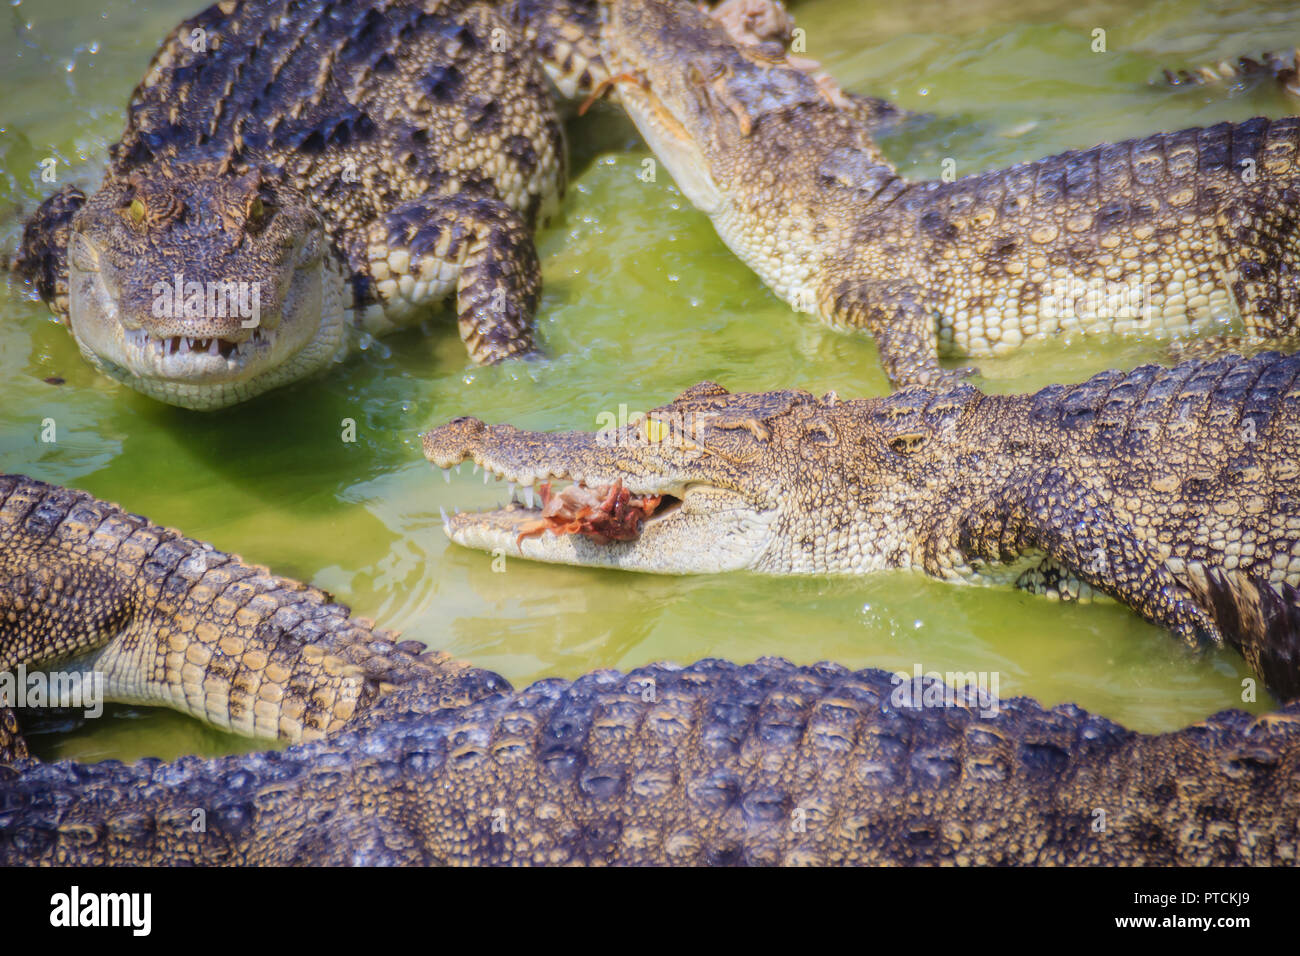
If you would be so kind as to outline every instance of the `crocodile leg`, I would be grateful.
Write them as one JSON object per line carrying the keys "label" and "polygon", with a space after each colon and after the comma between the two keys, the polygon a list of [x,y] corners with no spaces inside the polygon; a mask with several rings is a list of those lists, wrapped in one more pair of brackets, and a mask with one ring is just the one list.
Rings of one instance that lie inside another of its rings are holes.
{"label": "crocodile leg", "polygon": [[856,283],[843,285],[834,293],[829,307],[823,307],[823,314],[835,317],[830,324],[865,325],[875,341],[882,366],[892,386],[898,388],[916,385],[944,389],[960,383],[968,370],[945,370],[938,364],[936,318],[916,297],[910,283]]}
{"label": "crocodile leg", "polygon": [[1010,483],[959,520],[958,547],[967,558],[1005,564],[1026,553],[1044,552],[1048,560],[1094,589],[1127,604],[1151,622],[1169,630],[1191,647],[1224,643],[1221,631],[1148,543],[1097,498],[1058,469],[1049,469],[1046,473]]}
{"label": "crocodile leg", "polygon": [[[1256,210],[1234,209],[1222,215],[1218,231],[1223,264],[1218,283],[1229,288],[1244,325],[1244,334],[1223,334],[1172,343],[1168,352],[1174,361],[1213,356],[1231,352],[1251,354],[1265,348],[1291,349],[1300,339],[1294,330],[1295,317],[1300,314],[1300,272],[1292,262],[1300,256],[1300,224],[1295,215],[1284,211],[1290,207],[1284,196],[1274,195],[1260,202],[1260,208],[1272,211],[1264,216]],[[1257,173],[1260,177],[1278,173],[1268,168],[1267,153],[1260,150],[1262,166]],[[1264,250],[1288,250],[1291,255],[1275,255]]]}
{"label": "crocodile leg", "polygon": [[511,5],[510,15],[513,22],[522,27],[525,36],[536,51],[548,76],[562,97],[569,100],[584,98],[592,94],[608,76],[601,57],[596,37],[599,30],[599,7],[593,0],[517,0]]}
{"label": "crocodile leg", "polygon": [[1034,594],[1043,595],[1062,602],[1073,602],[1084,603],[1091,599],[1093,593],[1089,585],[1082,581],[1067,568],[1051,558],[1044,558],[1041,562],[1022,573],[1016,581],[1016,587]]}
{"label": "crocodile leg", "polygon": [[1226,573],[1219,569],[1209,568],[1188,582],[1204,606],[1212,608],[1223,632],[1276,697],[1281,700],[1300,700],[1300,590],[1284,582],[1273,584],[1264,581]]}
{"label": "crocodile leg", "polygon": [[484,365],[535,352],[532,322],[541,291],[541,270],[531,232],[523,218],[503,202],[492,198],[461,195],[452,197],[420,198],[400,205],[370,229],[364,264],[382,304],[383,318],[369,316],[367,324],[381,331],[407,322],[412,315],[441,301],[448,293],[456,292],[460,334],[473,360]]}
{"label": "crocodile leg", "polygon": [[[1227,222],[1221,233],[1232,283],[1231,288],[1243,316],[1247,335],[1255,339],[1276,338],[1294,330],[1295,316],[1300,313],[1300,272],[1295,264],[1300,258],[1300,220],[1282,192],[1294,195],[1294,189],[1278,184],[1264,196],[1256,209],[1233,208],[1226,216]],[[1285,182],[1285,177],[1293,173],[1289,162],[1272,169],[1268,148],[1265,144],[1258,151],[1259,167],[1253,174],[1262,179],[1274,178]]]}
{"label": "crocodile leg", "polygon": [[13,270],[20,278],[32,283],[52,312],[66,324],[69,312],[68,247],[71,221],[86,201],[85,193],[73,186],[66,186],[47,198],[25,226],[21,244],[13,263]]}

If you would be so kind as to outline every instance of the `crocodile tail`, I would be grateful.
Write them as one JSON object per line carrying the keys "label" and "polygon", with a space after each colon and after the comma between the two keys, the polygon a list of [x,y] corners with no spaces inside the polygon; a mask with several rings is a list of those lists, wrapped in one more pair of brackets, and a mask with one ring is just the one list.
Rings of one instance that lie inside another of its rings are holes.
{"label": "crocodile tail", "polygon": [[1228,642],[1238,649],[1244,658],[1272,693],[1282,702],[1300,699],[1300,589],[1284,582],[1272,584],[1246,575],[1217,568],[1208,568],[1188,582],[1201,603],[1211,614]]}

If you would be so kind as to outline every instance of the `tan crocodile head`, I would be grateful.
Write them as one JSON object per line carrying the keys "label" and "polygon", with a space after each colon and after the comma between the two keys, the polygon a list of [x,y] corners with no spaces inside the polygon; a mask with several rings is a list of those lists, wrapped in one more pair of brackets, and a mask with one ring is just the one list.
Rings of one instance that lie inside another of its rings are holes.
{"label": "tan crocodile head", "polygon": [[[836,106],[837,92],[820,83],[811,60],[801,67],[773,38],[780,30],[767,26],[750,27],[704,13],[682,0],[614,0],[608,5],[602,35],[603,59],[618,85],[619,101],[688,199],[711,218],[722,240],[782,298],[801,311],[830,316],[816,281],[822,255],[831,246],[826,237],[848,234],[856,213],[848,201],[881,189],[898,179],[865,129]],[[826,184],[851,184],[848,196],[831,195]]]}
{"label": "tan crocodile head", "polygon": [[815,86],[796,70],[771,71],[776,62],[762,47],[736,44],[722,23],[678,0],[618,1],[609,4],[602,42],[607,64],[620,81],[619,98],[657,156],[661,158],[690,200],[711,216],[726,202],[726,182],[719,166],[745,147],[743,142],[764,115],[794,106],[811,107],[822,99]]}
{"label": "tan crocodile head", "polygon": [[345,302],[339,268],[326,261],[327,242],[323,220],[296,192],[254,169],[227,171],[217,163],[161,161],[123,178],[110,176],[74,218],[69,240],[69,324],[83,355],[113,377],[168,401],[203,396],[202,408],[235,402],[303,374],[302,365],[316,366],[342,349]]}
{"label": "tan crocodile head", "polygon": [[541,561],[661,573],[711,573],[747,569],[769,572],[864,571],[911,564],[902,513],[915,488],[903,475],[918,463],[892,451],[886,434],[865,410],[873,401],[839,402],[833,394],[820,399],[801,389],[732,394],[717,384],[704,381],[624,428],[611,426],[597,432],[539,433],[462,417],[424,435],[424,454],[436,466],[451,469],[467,459],[502,479],[525,487],[526,502],[487,512],[455,514],[444,521],[449,538],[464,546]]}

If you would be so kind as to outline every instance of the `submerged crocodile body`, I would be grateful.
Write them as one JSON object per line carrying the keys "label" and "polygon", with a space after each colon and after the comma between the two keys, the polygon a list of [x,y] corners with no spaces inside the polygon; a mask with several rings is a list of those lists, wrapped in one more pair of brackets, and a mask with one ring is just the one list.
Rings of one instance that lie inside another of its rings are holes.
{"label": "submerged crocodile body", "polygon": [[517,693],[502,679],[376,630],[314,588],[284,579],[78,492],[6,475],[0,485],[0,643],[4,667],[90,667],[106,673],[110,698],[166,704],[223,727],[302,742],[283,751],[168,762],[40,763],[23,754],[10,711],[0,706],[0,864],[362,864],[623,863],[1294,864],[1300,851],[1300,704],[1258,718],[1229,710],[1172,734],[1141,735],[1067,704],[1048,710],[1025,698],[992,702],[965,691],[923,707],[940,684],[909,688],[889,673],[766,659],[746,666],[717,661],[594,672],[575,681],[545,680]]}
{"label": "submerged crocodile body", "polygon": [[531,229],[558,204],[566,176],[563,135],[538,57],[524,34],[550,36],[556,25],[540,17],[522,24],[508,5],[487,0],[224,0],[181,24],[163,43],[131,101],[123,139],[112,148],[103,183],[90,197],[69,186],[51,196],[28,223],[15,265],[68,326],[87,360],[125,385],[168,403],[203,409],[225,406],[312,373],[344,356],[363,334],[381,334],[418,321],[454,293],[461,335],[475,361],[491,362],[533,350],[532,320],[541,285]]}
{"label": "submerged crocodile body", "polygon": [[[909,389],[884,398],[845,400],[795,390],[733,394],[710,382],[694,387],[625,431],[536,433],[462,417],[425,435],[423,450],[432,463],[445,468],[467,459],[509,481],[544,487],[544,508],[524,506],[447,517],[446,533],[462,545],[543,561],[668,573],[750,570],[772,574],[856,574],[907,567],[950,580],[1001,579],[1070,599],[1097,589],[1193,644],[1223,642],[1223,614],[1257,615],[1262,591],[1300,585],[1300,357],[1267,353],[1101,374],[1080,385],[1050,387],[1029,395],[986,395],[966,384],[945,390]],[[1293,634],[1269,654],[1255,645],[1241,650],[1283,700],[1300,694],[1300,618]],[[551,492],[551,480],[575,482],[575,489]]]}
{"label": "submerged crocodile body", "polygon": [[1300,299],[1300,119],[1257,119],[1109,144],[948,181],[906,181],[878,150],[868,126],[832,103],[810,73],[733,41],[721,27],[683,0],[612,0],[602,35],[603,62],[619,81],[619,100],[691,202],[710,216],[721,237],[784,301],[833,325],[870,331],[893,384],[936,384],[953,376],[938,365],[940,351],[977,357],[1004,354],[1032,338],[1077,333],[1186,335],[1229,320],[1241,322],[1248,341],[1292,334]]}

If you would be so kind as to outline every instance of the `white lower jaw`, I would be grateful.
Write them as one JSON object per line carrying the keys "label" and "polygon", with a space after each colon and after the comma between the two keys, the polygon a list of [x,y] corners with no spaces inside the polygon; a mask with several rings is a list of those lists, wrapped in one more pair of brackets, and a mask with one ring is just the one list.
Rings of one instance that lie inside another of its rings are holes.
{"label": "white lower jaw", "polygon": [[678,187],[695,208],[711,218],[722,214],[730,202],[714,180],[702,159],[688,155],[695,147],[681,142],[673,131],[665,127],[654,111],[641,101],[641,97],[633,93],[627,93],[621,98],[626,111],[657,158],[668,170]]}
{"label": "white lower jaw", "polygon": [[129,364],[123,365],[102,355],[74,332],[74,337],[83,356],[90,364],[120,383],[151,398],[169,404],[197,410],[213,410],[237,404],[269,390],[302,379],[344,358],[353,343],[343,313],[336,313],[301,348],[281,358],[272,354],[269,342],[259,349],[255,364],[244,358],[203,355],[142,356],[139,361],[125,355]]}
{"label": "white lower jaw", "polygon": [[[636,541],[600,543],[578,534],[556,535],[547,531],[520,540],[516,528],[493,526],[483,515],[459,514],[448,518],[443,529],[453,542],[467,548],[541,562],[665,574],[708,574],[749,569],[758,561],[768,544],[770,519],[752,512],[735,512],[707,522],[686,522],[673,515],[648,521],[640,537]],[[519,511],[520,518],[540,516],[539,510]]]}
{"label": "white lower jaw", "polygon": [[276,348],[275,339],[242,343],[234,354],[228,357],[217,354],[196,351],[167,353],[156,340],[139,343],[130,340],[135,334],[127,331],[127,366],[138,375],[195,383],[224,383],[254,376],[264,369]]}
{"label": "white lower jaw", "polygon": [[242,375],[217,381],[183,377],[162,377],[151,374],[141,375],[102,357],[78,341],[82,355],[91,365],[121,384],[152,399],[171,405],[199,411],[211,411],[238,404],[277,387],[302,379],[342,359],[347,351],[347,340],[342,334],[328,339],[318,337],[286,362],[260,371],[242,370]]}
{"label": "white lower jaw", "polygon": [[[84,336],[75,317],[68,323],[82,356],[93,366],[125,386],[161,402],[196,410],[213,410],[237,404],[269,390],[302,379],[343,359],[356,343],[350,324],[351,301],[345,275],[326,257],[318,305],[319,325],[301,345],[284,342],[285,324],[276,331],[277,338],[255,345],[256,352],[226,357],[194,353],[165,355],[152,344],[140,349],[125,341],[99,342],[97,335]],[[117,308],[95,273],[70,273],[72,317],[89,308],[83,297],[93,295],[98,312],[106,321],[117,322]],[[104,352],[115,352],[123,361],[106,357]]]}
{"label": "white lower jaw", "polygon": [[[231,357],[196,351],[167,353],[156,339],[137,344],[138,333],[124,332],[113,350],[101,348],[81,336],[73,325],[73,334],[83,354],[95,364],[120,380],[141,379],[156,379],[197,386],[230,384],[255,378],[277,363],[276,351],[283,351],[273,339],[244,343]],[[106,350],[115,353],[115,357],[105,356]],[[292,359],[291,353],[284,360]]]}

